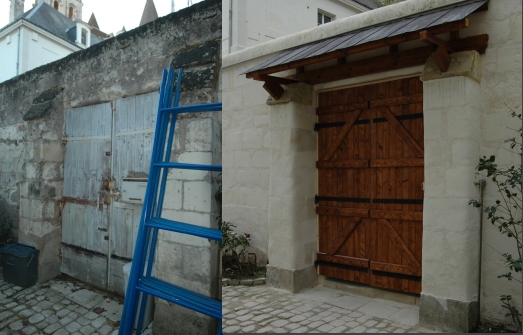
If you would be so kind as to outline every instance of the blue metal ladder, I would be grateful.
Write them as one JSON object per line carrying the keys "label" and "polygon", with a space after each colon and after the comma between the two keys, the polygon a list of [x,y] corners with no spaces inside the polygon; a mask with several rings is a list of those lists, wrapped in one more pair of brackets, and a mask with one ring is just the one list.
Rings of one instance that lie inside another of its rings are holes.
{"label": "blue metal ladder", "polygon": [[[210,171],[222,171],[221,165],[205,165],[170,162],[170,156],[173,143],[176,118],[178,114],[194,112],[210,112],[222,110],[222,102],[215,103],[178,107],[182,72],[179,68],[175,88],[173,87],[175,75],[173,69],[163,70],[163,76],[162,80],[149,176],[134,254],[130,276],[119,329],[119,335],[132,335],[136,317],[138,316],[137,335],[141,334],[143,320],[147,296],[151,295],[209,316],[219,320],[217,333],[222,334],[222,305],[221,300],[217,300],[160,280],[151,276],[151,272],[154,261],[158,233],[160,229],[178,233],[191,235],[222,242],[222,230],[203,227],[181,222],[173,221],[161,218],[162,210],[167,179],[169,169],[180,169]],[[173,99],[174,88],[176,91]]]}

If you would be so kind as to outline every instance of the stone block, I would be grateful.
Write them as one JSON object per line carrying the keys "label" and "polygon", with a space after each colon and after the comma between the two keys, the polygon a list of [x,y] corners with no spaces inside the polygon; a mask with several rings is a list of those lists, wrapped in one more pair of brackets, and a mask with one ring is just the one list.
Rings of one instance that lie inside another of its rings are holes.
{"label": "stone block", "polygon": [[429,112],[424,113],[424,117],[423,121],[424,125],[424,140],[438,140],[442,139],[443,132],[444,126],[444,110],[432,110]]}
{"label": "stone block", "polygon": [[267,265],[266,281],[266,285],[277,288],[283,289],[293,293],[296,293],[308,288],[316,286],[318,281],[315,267],[313,265],[300,269],[293,270],[275,267],[271,265]]}
{"label": "stone block", "polygon": [[[156,298],[156,305],[154,319],[154,325],[155,333],[170,335],[186,334],[189,335],[209,335],[216,334],[218,325],[215,319],[184,308],[180,306],[168,304],[164,301]],[[173,320],[173,315],[178,316]]]}
{"label": "stone block", "polygon": [[224,152],[229,151],[242,149],[242,132],[241,130],[237,130],[235,131],[231,131],[224,133],[223,138],[224,142],[223,143],[223,148]]}
{"label": "stone block", "polygon": [[253,157],[252,166],[258,168],[266,168],[270,167],[270,152],[267,150],[260,151],[262,150],[254,152]]}
{"label": "stone block", "polygon": [[242,141],[241,145],[243,149],[257,149],[262,147],[263,141],[266,131],[260,128],[255,128],[257,129],[244,129],[242,135]]}
{"label": "stone block", "polygon": [[420,77],[421,80],[425,82],[437,79],[456,77],[468,77],[479,82],[481,78],[482,71],[481,58],[477,51],[464,51],[450,54],[451,61],[446,72],[441,72],[433,57],[429,57],[426,63],[423,71]]}
{"label": "stone block", "polygon": [[211,212],[213,197],[211,184],[207,182],[203,181],[185,181],[183,185],[183,207],[185,210],[202,212],[207,213]]}
{"label": "stone block", "polygon": [[42,151],[41,155],[42,159],[46,161],[57,162],[63,162],[64,160],[64,146],[60,143],[62,142],[54,141],[49,141],[51,142],[44,143],[42,146]]}
{"label": "stone block", "polygon": [[246,168],[251,167],[250,157],[250,153],[247,151],[235,151],[234,154],[234,167],[239,168]]}
{"label": "stone block", "polygon": [[260,173],[258,170],[254,169],[239,169],[237,172],[235,180],[236,180],[237,185],[242,185],[250,187],[256,187],[260,185]]}
{"label": "stone block", "polygon": [[211,151],[212,149],[211,145],[212,141],[212,119],[191,119],[191,122],[188,123],[185,146],[186,151]]}
{"label": "stone block", "polygon": [[269,198],[268,191],[266,190],[253,190],[246,193],[245,204],[246,206],[263,208],[267,208],[269,203]]}
{"label": "stone block", "polygon": [[468,140],[454,140],[452,143],[452,166],[457,167],[465,167],[469,168],[472,167],[476,167],[480,157],[479,152],[479,147],[478,143]]}
{"label": "stone block", "polygon": [[478,189],[474,184],[477,180],[474,174],[475,166],[470,166],[468,167],[462,167],[447,169],[446,173],[445,182],[445,188],[447,197],[452,198],[464,198],[468,200],[479,197],[479,193]]}
{"label": "stone block", "polygon": [[422,293],[420,301],[419,316],[420,323],[427,326],[434,327],[445,332],[462,332],[467,333],[474,329],[479,320],[479,306],[477,301],[463,301],[441,298],[427,294]]}
{"label": "stone block", "polygon": [[456,139],[462,139],[466,138],[479,143],[481,140],[481,111],[474,108],[464,106],[460,108],[449,108],[447,112],[447,135],[449,140]]}

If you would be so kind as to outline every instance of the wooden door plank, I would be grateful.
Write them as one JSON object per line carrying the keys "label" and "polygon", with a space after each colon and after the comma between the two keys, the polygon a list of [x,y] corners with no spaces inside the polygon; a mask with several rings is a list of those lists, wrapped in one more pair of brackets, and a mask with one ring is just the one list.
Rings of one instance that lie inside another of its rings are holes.
{"label": "wooden door plank", "polygon": [[331,255],[335,255],[341,247],[347,240],[361,222],[363,218],[359,218],[354,220],[351,224],[347,224],[341,234],[339,234],[337,238],[333,241],[326,252],[326,254]]}
{"label": "wooden door plank", "polygon": [[325,161],[317,161],[316,166],[317,169],[336,169],[357,168],[367,168],[369,165],[369,160],[361,159],[362,160],[349,159],[347,160]]}
{"label": "wooden door plank", "polygon": [[364,268],[368,268],[369,266],[369,260],[355,257],[351,257],[338,255],[330,255],[323,253],[317,253],[317,260],[322,261],[335,263]]}
{"label": "wooden door plank", "polygon": [[338,104],[333,106],[319,107],[316,110],[317,115],[324,115],[329,114],[344,113],[353,111],[358,110],[364,110],[368,108],[368,103],[369,102],[366,101],[362,102],[357,102],[345,104]]}
{"label": "wooden door plank", "polygon": [[414,267],[402,265],[391,264],[378,262],[370,261],[370,269],[385,272],[395,273],[415,276],[422,277],[422,269],[418,267]]}
{"label": "wooden door plank", "polygon": [[388,158],[390,159],[370,159],[370,167],[410,167],[415,166],[424,167],[424,158],[398,158],[394,159]]}
{"label": "wooden door plank", "polygon": [[325,161],[329,161],[333,156],[336,151],[345,138],[360,115],[362,111],[360,110],[356,110],[358,111],[354,111],[349,119],[345,124],[337,137],[335,141],[327,151],[325,155],[322,160]]}
{"label": "wooden door plank", "polygon": [[369,210],[367,209],[345,208],[335,207],[331,207],[320,206],[316,207],[316,213],[320,215],[331,215],[351,217],[369,217]]}
{"label": "wooden door plank", "polygon": [[414,256],[410,250],[391,225],[388,220],[384,219],[377,219],[383,226],[385,231],[391,240],[408,261],[411,266],[418,267],[422,267],[418,261]]}
{"label": "wooden door plank", "polygon": [[370,101],[370,108],[375,108],[389,106],[394,106],[399,105],[410,104],[420,102],[424,101],[423,100],[423,94],[413,94],[411,95],[394,97]]}
{"label": "wooden door plank", "polygon": [[395,117],[387,107],[380,107],[378,109],[387,120],[394,126],[401,137],[409,146],[413,150],[417,157],[424,157],[424,150],[420,145],[405,128]]}
{"label": "wooden door plank", "polygon": [[396,211],[382,210],[370,210],[370,218],[379,219],[384,219],[403,220],[418,221],[422,221],[423,217],[423,212]]}

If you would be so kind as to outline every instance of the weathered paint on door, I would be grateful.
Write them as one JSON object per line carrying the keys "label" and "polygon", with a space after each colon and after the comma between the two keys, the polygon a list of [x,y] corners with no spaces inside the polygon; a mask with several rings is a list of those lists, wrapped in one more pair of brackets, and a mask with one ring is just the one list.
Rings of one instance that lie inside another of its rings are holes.
{"label": "weathered paint on door", "polygon": [[358,87],[322,92],[318,97],[319,158],[317,164],[319,179],[319,192],[317,212],[319,216],[319,251],[317,256],[320,266],[320,274],[327,276],[405,292],[421,293],[421,262],[423,195],[423,128],[422,83],[418,78],[408,78]]}
{"label": "weathered paint on door", "polygon": [[[63,233],[63,253],[62,272],[97,286],[118,292],[123,293],[123,265],[131,260],[133,254],[142,206],[138,204],[124,202],[117,196],[111,197],[107,182],[113,178],[115,185],[113,193],[118,194],[121,189],[122,178],[146,178],[148,174],[158,101],[158,92],[118,100],[112,103],[115,107],[114,118],[110,103],[72,109],[66,111],[66,147],[64,167],[64,206],[62,215]],[[112,256],[107,259],[108,252]]]}

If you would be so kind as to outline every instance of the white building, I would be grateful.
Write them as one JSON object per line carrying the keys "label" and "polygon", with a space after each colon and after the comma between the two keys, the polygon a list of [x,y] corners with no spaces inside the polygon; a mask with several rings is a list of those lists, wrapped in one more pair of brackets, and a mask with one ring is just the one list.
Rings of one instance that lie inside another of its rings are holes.
{"label": "white building", "polygon": [[[54,1],[54,8],[46,2],[41,1],[31,9],[24,13],[23,0],[11,0],[10,13],[10,23],[0,30],[0,81],[1,82],[40,66],[60,59],[72,53],[100,42],[101,38],[91,31],[96,28],[81,20],[81,1]],[[70,17],[65,16],[66,11]]]}
{"label": "white building", "polygon": [[222,25],[223,29],[222,40],[222,54],[225,55],[242,50],[248,47],[287,35],[292,34],[343,18],[374,9],[380,6],[378,0],[253,0],[245,1],[239,0],[222,0]]}

